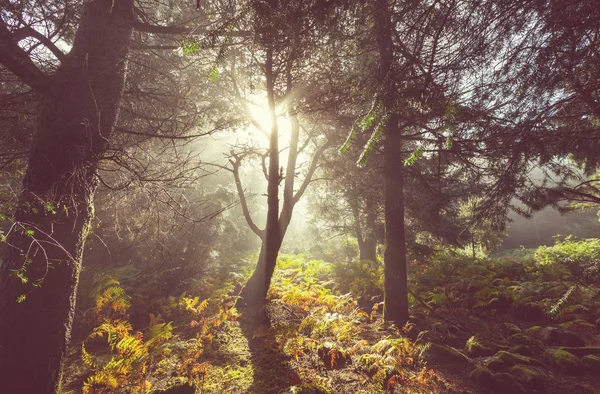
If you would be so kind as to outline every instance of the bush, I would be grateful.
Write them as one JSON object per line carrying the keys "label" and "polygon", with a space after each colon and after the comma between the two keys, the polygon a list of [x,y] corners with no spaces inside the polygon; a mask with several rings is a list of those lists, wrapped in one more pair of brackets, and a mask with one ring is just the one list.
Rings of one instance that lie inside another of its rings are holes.
{"label": "bush", "polygon": [[557,278],[558,279],[567,279],[571,276],[575,279],[587,283],[592,283],[599,278],[600,258],[600,239],[594,238],[579,240],[574,240],[572,236],[568,236],[564,241],[557,241],[553,247],[542,246],[537,249],[535,256],[537,262],[548,271],[555,271],[567,277]]}

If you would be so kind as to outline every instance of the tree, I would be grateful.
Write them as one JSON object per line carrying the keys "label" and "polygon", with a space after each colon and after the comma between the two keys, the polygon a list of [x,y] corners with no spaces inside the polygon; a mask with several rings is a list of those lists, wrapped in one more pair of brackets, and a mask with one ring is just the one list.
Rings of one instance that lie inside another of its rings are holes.
{"label": "tree", "polygon": [[[12,31],[2,15],[0,30],[0,62],[35,90],[40,97],[35,135],[14,221],[7,238],[8,248],[0,270],[0,346],[3,355],[0,361],[0,379],[6,393],[55,393],[60,383],[60,366],[69,339],[74,310],[74,301],[84,244],[93,214],[93,197],[98,183],[96,175],[99,158],[106,150],[118,116],[118,107],[126,75],[127,59],[133,26],[133,0],[114,2],[107,0],[95,0],[84,4],[71,51],[64,56],[56,52],[61,63],[52,76],[43,73],[17,43],[15,37],[19,30]],[[58,51],[52,44],[47,44],[50,50]]]}
{"label": "tree", "polygon": [[[303,91],[307,84],[301,72],[303,54],[308,52],[320,35],[307,27],[316,19],[315,14],[323,10],[313,3],[272,1],[267,3],[250,2],[257,41],[262,52],[260,80],[264,81],[270,120],[267,128],[253,117],[241,88],[235,79],[235,72],[242,60],[234,57],[231,71],[233,91],[244,113],[250,120],[269,140],[269,146],[266,152],[247,147],[232,150],[229,159],[229,166],[220,166],[233,174],[244,215],[250,228],[262,241],[256,268],[241,293],[238,305],[260,305],[264,303],[277,260],[278,254],[293,214],[294,208],[307,189],[317,168],[321,157],[326,149],[332,145],[324,138],[320,138],[314,130],[308,133],[302,142],[301,123],[308,114],[302,112]],[[267,184],[266,222],[264,229],[258,228],[251,216],[240,175],[241,162],[251,156],[259,157]],[[286,166],[280,165],[280,151],[278,110],[283,110],[290,125],[290,136]],[[304,178],[298,187],[296,180],[299,167],[298,156],[314,145],[312,155],[304,170]],[[251,65],[255,66],[254,59],[250,55]],[[280,205],[280,191],[282,191],[283,200]]]}

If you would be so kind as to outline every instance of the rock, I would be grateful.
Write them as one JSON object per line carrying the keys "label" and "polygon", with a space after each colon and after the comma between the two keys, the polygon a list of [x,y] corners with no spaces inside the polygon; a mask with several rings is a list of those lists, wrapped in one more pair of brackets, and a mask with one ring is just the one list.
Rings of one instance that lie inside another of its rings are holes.
{"label": "rock", "polygon": [[535,391],[533,390],[544,391],[545,389],[545,384],[544,380],[543,375],[532,368],[520,365],[517,365],[511,368],[510,373],[516,377],[516,378],[523,387],[529,391]]}
{"label": "rock", "polygon": [[549,319],[546,313],[542,304],[538,302],[520,302],[514,304],[513,309],[515,317],[519,318],[521,320],[528,322],[548,321]]}
{"label": "rock", "polygon": [[582,361],[586,368],[591,371],[600,371],[600,358],[599,356],[591,355],[587,355],[582,358]]}
{"label": "rock", "polygon": [[513,375],[506,373],[499,373],[492,376],[493,382],[493,392],[500,394],[527,394],[527,391],[519,382]]}
{"label": "rock", "polygon": [[499,359],[494,357],[491,357],[487,364],[488,369],[495,372],[500,372],[505,370],[506,368],[505,364]]}
{"label": "rock", "polygon": [[573,354],[580,358],[585,356],[588,355],[593,355],[600,356],[600,347],[590,346],[586,346],[582,347],[562,347],[558,348],[561,349]]}
{"label": "rock", "polygon": [[476,336],[472,336],[472,337],[468,339],[465,346],[465,350],[466,354],[470,357],[478,357],[489,356],[494,354],[498,351],[498,347],[491,343],[480,338]]}
{"label": "rock", "polygon": [[543,344],[549,346],[561,346],[580,347],[585,345],[585,341],[581,338],[575,334],[555,327],[544,327],[541,332],[541,339]]}
{"label": "rock", "polygon": [[523,345],[519,345],[510,349],[510,353],[515,353],[524,356],[529,357],[533,357],[534,355],[533,350],[528,346]]}
{"label": "rock", "polygon": [[522,333],[516,333],[518,334],[511,335],[507,340],[511,343],[526,345],[532,343],[532,338]]}
{"label": "rock", "polygon": [[541,337],[541,332],[542,334],[543,328],[540,326],[534,326],[532,327],[531,327],[525,331],[525,334],[533,338],[537,338]]}
{"label": "rock", "polygon": [[563,372],[571,374],[577,374],[581,372],[582,368],[582,361],[576,356],[564,350],[560,349],[547,349],[544,353],[544,360],[550,365],[555,367],[559,369]]}
{"label": "rock", "polygon": [[456,349],[446,346],[439,345],[432,343],[428,351],[428,353],[444,358],[451,360],[468,363],[469,361],[467,357]]}
{"label": "rock", "polygon": [[335,369],[344,368],[346,365],[351,364],[351,357],[342,350],[338,348],[334,345],[330,343],[326,343],[319,346],[317,350],[317,355],[323,362],[326,367],[330,369]]}
{"label": "rock", "polygon": [[503,314],[507,313],[510,308],[512,301],[501,294],[497,298],[492,298],[484,308],[484,310],[491,311],[495,310],[497,314],[503,315]]}
{"label": "rock", "polygon": [[580,319],[576,320],[565,322],[559,325],[560,328],[566,330],[588,330],[595,331],[596,327],[592,324],[584,320]]}
{"label": "rock", "polygon": [[493,385],[493,376],[490,370],[483,366],[479,366],[470,373],[469,377],[478,385],[485,388],[491,388]]}
{"label": "rock", "polygon": [[518,354],[512,353],[505,351],[499,351],[493,356],[502,362],[506,366],[510,367],[516,365],[530,365],[535,361],[532,358]]}
{"label": "rock", "polygon": [[508,335],[520,334],[522,331],[519,327],[512,323],[507,322],[503,322],[500,326],[500,329],[503,334]]}

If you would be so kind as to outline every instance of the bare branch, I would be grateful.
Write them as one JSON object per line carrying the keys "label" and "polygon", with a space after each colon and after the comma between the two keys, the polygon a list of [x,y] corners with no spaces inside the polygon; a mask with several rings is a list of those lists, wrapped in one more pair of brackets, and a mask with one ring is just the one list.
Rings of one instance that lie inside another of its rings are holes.
{"label": "bare branch", "polygon": [[333,142],[328,140],[326,143],[319,148],[317,150],[313,155],[308,171],[302,184],[299,189],[294,196],[294,203],[296,203],[302,196],[306,190],[311,181],[313,175],[318,167],[319,162],[321,157],[326,150],[333,145]]}
{"label": "bare branch", "polygon": [[260,229],[253,221],[246,201],[245,192],[242,186],[241,180],[239,174],[239,168],[241,164],[241,157],[234,155],[230,162],[232,165],[232,169],[230,169],[233,173],[235,181],[237,191],[240,201],[242,208],[243,214],[249,226],[253,232],[263,240],[265,236],[265,231]]}
{"label": "bare branch", "polygon": [[63,62],[66,56],[49,38],[34,29],[29,26],[24,27],[20,28],[12,35],[14,40],[18,42],[23,39],[29,37],[35,38],[37,40],[50,50],[59,61]]}
{"label": "bare branch", "polygon": [[38,93],[44,93],[48,90],[51,83],[50,78],[39,69],[23,49],[18,46],[3,20],[0,17],[0,63],[25,83]]}

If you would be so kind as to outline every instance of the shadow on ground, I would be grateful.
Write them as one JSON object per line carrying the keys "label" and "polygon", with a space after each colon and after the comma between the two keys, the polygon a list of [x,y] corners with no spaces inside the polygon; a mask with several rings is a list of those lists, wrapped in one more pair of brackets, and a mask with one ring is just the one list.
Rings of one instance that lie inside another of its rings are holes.
{"label": "shadow on ground", "polygon": [[254,378],[253,383],[249,389],[249,393],[260,394],[278,394],[287,392],[290,386],[301,384],[298,374],[290,368],[290,357],[286,355],[281,347],[272,336],[267,334],[272,326],[272,319],[267,307],[247,307],[239,310],[242,314],[238,321],[243,334],[248,342]]}

